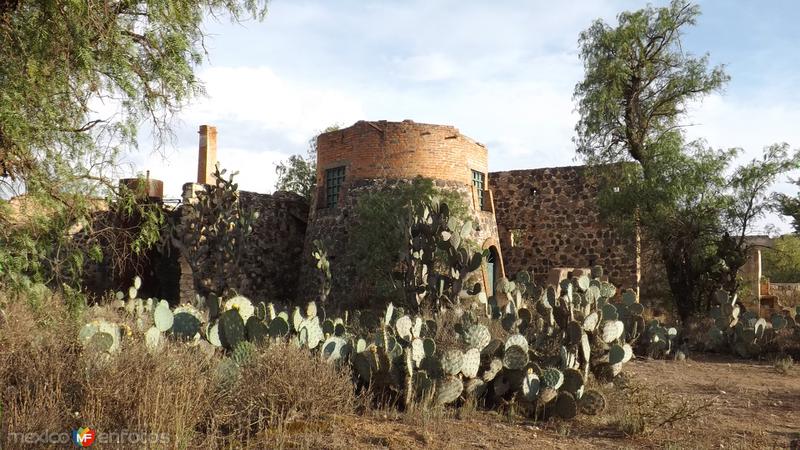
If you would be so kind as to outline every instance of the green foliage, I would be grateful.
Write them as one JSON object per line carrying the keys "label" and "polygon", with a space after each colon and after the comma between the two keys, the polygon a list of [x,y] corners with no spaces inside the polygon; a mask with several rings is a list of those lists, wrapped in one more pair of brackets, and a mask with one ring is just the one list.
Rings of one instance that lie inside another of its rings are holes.
{"label": "green foliage", "polygon": [[[159,138],[168,136],[170,117],[202,90],[193,71],[204,60],[202,21],[207,13],[228,13],[233,20],[248,16],[264,17],[265,4],[256,0],[156,1],[117,2],[101,7],[91,4],[53,0],[40,2],[4,2],[0,7],[0,93],[0,160],[3,174],[24,182],[28,190],[56,191],[83,187],[72,184],[100,175],[97,171],[114,166],[116,153],[126,145],[135,145],[137,125],[149,120]],[[96,117],[92,101],[111,100],[119,109],[112,118]]]}
{"label": "green foliage", "polygon": [[229,295],[245,286],[246,276],[242,259],[249,242],[248,238],[252,232],[252,224],[258,217],[258,213],[244,208],[239,201],[238,186],[234,179],[238,172],[233,172],[225,179],[226,170],[216,166],[214,174],[215,186],[207,186],[197,193],[197,198],[185,204],[180,219],[174,230],[177,240],[193,271],[195,284],[202,292],[220,295]]}
{"label": "green foliage", "polygon": [[[143,254],[155,241],[161,225],[157,211],[120,212],[124,216],[149,215],[151,219],[139,223],[139,228],[119,237],[120,226],[113,230],[93,225],[100,198],[124,202],[126,195],[118,192],[114,180],[120,153],[135,148],[140,124],[152,128],[159,149],[170,136],[170,120],[188,101],[203,91],[193,71],[204,58],[202,22],[207,13],[228,13],[234,21],[247,16],[264,17],[265,3],[255,0],[153,1],[124,1],[101,4],[52,0],[37,2],[0,2],[0,183],[0,199],[23,194],[22,201],[32,207],[23,223],[12,219],[17,215],[0,212],[0,285],[23,291],[32,283],[45,282],[56,288],[66,284],[77,290],[80,273],[88,259],[99,260],[105,243],[120,243],[104,256],[120,263],[129,254]],[[114,109],[106,118],[95,110],[100,101]],[[67,230],[81,229],[81,242],[77,242]]]}
{"label": "green foliage", "polygon": [[800,236],[794,235],[785,235],[774,239],[772,248],[768,249],[762,249],[762,254],[763,276],[775,283],[791,283],[800,282]]}
{"label": "green foliage", "polygon": [[687,103],[719,89],[729,78],[720,66],[708,70],[708,55],[698,58],[684,51],[679,40],[686,26],[694,25],[699,14],[699,7],[684,0],[672,0],[668,7],[658,8],[650,6],[637,11],[619,13],[617,27],[612,27],[599,19],[581,34],[579,39],[580,55],[584,63],[585,79],[574,88],[581,117],[576,128],[578,152],[592,162],[613,162],[630,159],[640,162],[644,166],[674,139],[674,130],[681,125]]}
{"label": "green foliage", "polygon": [[[409,183],[399,182],[381,190],[373,191],[360,195],[354,213],[357,219],[351,232],[346,255],[343,265],[352,269],[358,280],[368,280],[369,285],[359,286],[358,290],[367,297],[376,296],[385,303],[389,301],[403,302],[405,294],[398,284],[395,273],[405,254],[404,248],[409,218],[422,215],[432,199],[438,199],[448,205],[451,216],[463,221],[466,216],[467,208],[463,200],[458,194],[451,191],[437,189],[433,184],[432,180],[419,177]],[[441,262],[443,257],[440,252],[438,257]]]}
{"label": "green foliage", "polygon": [[574,88],[581,117],[576,127],[578,152],[589,164],[616,163],[599,167],[598,175],[602,188],[600,209],[608,218],[631,231],[634,226],[641,226],[646,243],[651,240],[657,244],[677,311],[682,319],[710,307],[712,293],[721,286],[733,293],[740,288],[737,273],[746,261],[748,246],[745,237],[752,229],[754,221],[763,216],[769,206],[768,190],[777,177],[798,165],[798,156],[789,154],[786,143],[767,147],[762,158],[732,170],[730,166],[740,149],[710,150],[701,141],[686,143],[682,130],[686,104],[722,88],[728,78],[721,67],[708,68],[708,56],[697,58],[683,51],[680,37],[685,28],[695,23],[700,9],[683,0],[674,0],[665,8],[648,7],[638,11],[620,13],[616,28],[599,21],[581,34],[580,43],[586,78]]}
{"label": "green foliage", "polygon": [[[291,155],[286,161],[282,161],[276,164],[276,171],[278,178],[276,182],[275,189],[285,191],[294,192],[310,200],[316,186],[317,135],[312,138],[309,142],[309,148],[306,156],[298,155]],[[339,125],[333,125],[326,128],[323,133],[339,130]]]}
{"label": "green foliage", "polygon": [[105,199],[76,199],[74,203],[68,204],[49,196],[30,193],[15,199],[10,203],[0,202],[0,285],[17,292],[27,292],[32,284],[42,283],[65,292],[69,289],[69,298],[80,295],[85,268],[93,264],[104,264],[114,276],[137,271],[148,262],[149,251],[160,242],[165,224],[165,215],[160,205],[141,201],[135,192],[122,188]]}

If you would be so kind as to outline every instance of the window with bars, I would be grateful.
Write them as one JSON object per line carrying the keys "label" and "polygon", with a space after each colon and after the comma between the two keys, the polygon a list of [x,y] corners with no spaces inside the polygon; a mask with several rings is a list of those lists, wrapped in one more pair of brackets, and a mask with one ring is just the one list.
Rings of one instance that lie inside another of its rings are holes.
{"label": "window with bars", "polygon": [[339,193],[345,177],[345,166],[341,166],[326,170],[325,185],[325,190],[326,200],[325,204],[327,208],[332,208],[337,205]]}
{"label": "window with bars", "polygon": [[476,188],[479,200],[480,208],[483,209],[484,205],[484,197],[485,175],[481,172],[472,170],[472,174],[473,186]]}

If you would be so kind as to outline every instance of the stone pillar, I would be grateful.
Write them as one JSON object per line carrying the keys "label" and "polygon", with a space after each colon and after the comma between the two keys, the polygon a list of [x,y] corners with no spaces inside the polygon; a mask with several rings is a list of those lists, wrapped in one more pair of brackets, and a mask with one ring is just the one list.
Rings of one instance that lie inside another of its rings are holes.
{"label": "stone pillar", "polygon": [[217,159],[217,132],[216,127],[207,125],[201,125],[199,129],[199,152],[198,167],[197,184],[214,184],[214,179],[213,175]]}

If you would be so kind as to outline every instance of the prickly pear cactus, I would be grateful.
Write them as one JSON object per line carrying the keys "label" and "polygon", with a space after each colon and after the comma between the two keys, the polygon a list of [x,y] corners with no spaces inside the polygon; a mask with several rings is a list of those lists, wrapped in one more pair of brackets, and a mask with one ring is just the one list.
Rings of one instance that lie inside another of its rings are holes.
{"label": "prickly pear cactus", "polygon": [[460,396],[463,391],[463,382],[459,377],[453,376],[447,376],[436,383],[436,391],[435,403],[441,405],[449,404],[455,402]]}
{"label": "prickly pear cactus", "polygon": [[442,355],[441,362],[442,368],[447,375],[455,375],[461,372],[463,364],[464,359],[464,355],[461,351],[457,350],[448,350]]}
{"label": "prickly pear cactus", "polygon": [[580,409],[583,414],[592,415],[597,415],[602,413],[606,406],[606,400],[602,393],[596,390],[590,389],[584,392],[580,399]]}
{"label": "prickly pear cactus", "polygon": [[578,409],[577,403],[574,397],[571,393],[562,390],[558,395],[555,401],[554,412],[557,416],[563,419],[572,419],[577,415]]}

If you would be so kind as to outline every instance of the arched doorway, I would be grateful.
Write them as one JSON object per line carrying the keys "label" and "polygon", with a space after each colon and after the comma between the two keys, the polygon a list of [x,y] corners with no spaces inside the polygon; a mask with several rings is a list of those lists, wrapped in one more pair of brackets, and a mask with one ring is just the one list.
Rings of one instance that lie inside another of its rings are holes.
{"label": "arched doorway", "polygon": [[487,258],[487,271],[486,276],[487,282],[486,291],[488,297],[494,296],[495,292],[496,282],[502,275],[500,269],[500,264],[499,255],[496,246],[489,246],[489,254]]}

